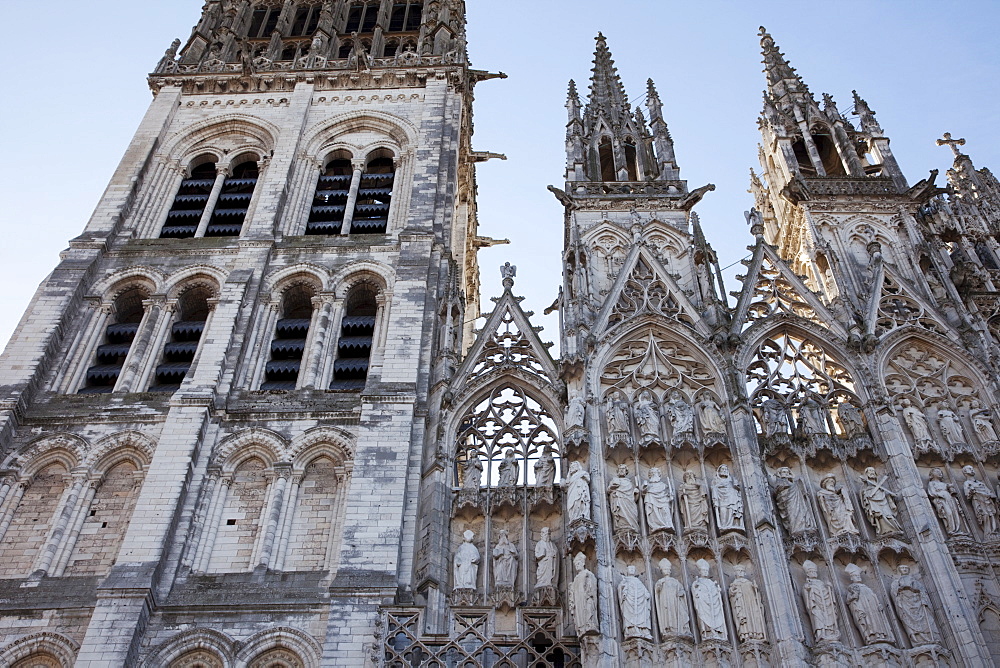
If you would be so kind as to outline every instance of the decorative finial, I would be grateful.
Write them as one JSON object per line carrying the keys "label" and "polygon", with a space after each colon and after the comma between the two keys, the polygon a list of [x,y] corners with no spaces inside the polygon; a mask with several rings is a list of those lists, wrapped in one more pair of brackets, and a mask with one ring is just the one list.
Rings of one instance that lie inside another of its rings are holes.
{"label": "decorative finial", "polygon": [[949,145],[957,158],[963,155],[958,148],[958,146],[964,146],[966,142],[965,138],[953,139],[950,132],[945,132],[942,139],[936,139],[936,145],[938,146]]}
{"label": "decorative finial", "polygon": [[517,267],[509,262],[507,262],[500,267],[500,271],[502,279],[502,284],[505,290],[511,290],[514,284],[514,278],[516,274]]}
{"label": "decorative finial", "polygon": [[763,219],[759,211],[755,207],[744,213],[747,222],[750,226],[751,234],[758,238],[762,237],[764,233],[764,224]]}

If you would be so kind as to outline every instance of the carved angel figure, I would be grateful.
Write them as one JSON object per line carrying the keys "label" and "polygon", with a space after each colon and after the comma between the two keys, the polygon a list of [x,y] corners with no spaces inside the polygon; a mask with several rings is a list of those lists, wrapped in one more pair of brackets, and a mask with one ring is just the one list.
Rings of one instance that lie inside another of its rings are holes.
{"label": "carved angel figure", "polygon": [[900,532],[902,528],[896,517],[896,494],[889,489],[885,477],[879,479],[876,470],[872,467],[866,467],[864,476],[861,478],[864,488],[861,493],[861,502],[869,521],[879,535]]}
{"label": "carved angel figure", "polygon": [[846,491],[837,482],[836,477],[832,474],[827,474],[821,481],[821,487],[817,494],[817,501],[824,515],[831,536],[837,536],[845,534],[858,534],[859,532],[854,522],[852,507]]}

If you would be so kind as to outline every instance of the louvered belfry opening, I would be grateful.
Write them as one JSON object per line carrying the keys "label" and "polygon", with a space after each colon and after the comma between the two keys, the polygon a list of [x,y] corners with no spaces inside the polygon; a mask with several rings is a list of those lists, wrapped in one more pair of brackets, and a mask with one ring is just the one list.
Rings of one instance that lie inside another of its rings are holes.
{"label": "louvered belfry opening", "polygon": [[225,178],[217,203],[205,232],[205,237],[238,236],[241,232],[258,179],[258,166],[255,160],[249,160],[235,166],[230,175]]}
{"label": "louvered belfry opening", "polygon": [[380,148],[369,156],[366,168],[361,178],[350,233],[355,234],[384,234],[387,230],[395,173],[394,159],[391,152]]}
{"label": "louvered belfry opening", "polygon": [[153,383],[149,389],[155,392],[173,392],[177,391],[190,369],[200,342],[210,310],[208,300],[212,295],[209,289],[204,287],[194,287],[183,293],[179,299],[178,320],[172,323],[170,331],[170,340],[164,346],[161,363],[156,367]]}
{"label": "louvered belfry opening", "polygon": [[351,156],[346,151],[336,151],[328,162],[319,178],[306,228],[306,235],[328,235],[341,233],[351,186],[352,174]]}
{"label": "louvered belfry opening", "polygon": [[315,293],[310,286],[296,285],[288,289],[284,294],[280,319],[276,323],[275,333],[271,343],[270,358],[265,367],[265,380],[261,386],[261,390],[290,390],[295,389],[299,374],[313,311],[312,300]]}
{"label": "louvered belfry opening", "polygon": [[355,391],[363,389],[367,379],[372,349],[377,312],[377,288],[370,284],[360,284],[351,291],[345,304],[345,312],[342,319],[333,376],[330,389],[334,390]]}
{"label": "louvered belfry opening", "polygon": [[193,168],[189,177],[183,180],[160,233],[160,238],[190,238],[195,236],[200,221],[210,197],[216,178],[216,163],[206,162]]}
{"label": "louvered belfry opening", "polygon": [[115,299],[112,312],[114,322],[106,327],[104,343],[98,346],[94,363],[87,371],[84,386],[77,393],[84,394],[111,393],[122,371],[124,363],[138,330],[144,314],[143,302],[147,297],[147,293],[140,288],[128,288]]}

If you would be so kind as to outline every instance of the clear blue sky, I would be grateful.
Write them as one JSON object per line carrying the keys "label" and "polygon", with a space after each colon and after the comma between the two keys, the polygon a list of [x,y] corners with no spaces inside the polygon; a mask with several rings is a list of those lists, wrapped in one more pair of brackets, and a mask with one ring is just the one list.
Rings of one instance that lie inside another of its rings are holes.
{"label": "clear blue sky", "polygon": [[[817,96],[829,91],[844,110],[850,106],[850,90],[857,89],[874,110],[910,183],[951,165],[950,151],[933,145],[945,130],[968,140],[966,150],[978,165],[1000,170],[1000,148],[997,144],[1000,3],[923,1],[749,2],[596,1],[468,0],[470,52],[474,67],[510,74],[510,79],[485,82],[476,87],[475,149],[507,153],[509,161],[491,161],[479,167],[481,233],[514,242],[481,251],[484,310],[501,290],[497,267],[507,260],[519,266],[517,287],[550,341],[556,337],[557,316],[541,317],[541,310],[555,299],[560,281],[562,210],[545,186],[563,179],[566,83],[574,77],[586,95],[596,32],[605,32],[629,96],[636,100],[644,94],[646,78],[653,77],[661,94],[682,172],[692,188],[711,182],[718,186],[696,209],[723,265],[738,261],[750,240],[742,214],[753,202],[746,192],[749,168],[756,167],[757,120],[763,86],[757,29],[763,23]],[[150,100],[144,77],[174,37],[186,39],[199,14],[202,0],[56,0],[43,4],[14,0],[5,5],[8,29],[0,47],[6,88],[0,116],[5,154],[0,173],[0,225],[5,233],[0,251],[0,344],[8,339],[36,287],[57,262],[59,252],[82,230]]]}

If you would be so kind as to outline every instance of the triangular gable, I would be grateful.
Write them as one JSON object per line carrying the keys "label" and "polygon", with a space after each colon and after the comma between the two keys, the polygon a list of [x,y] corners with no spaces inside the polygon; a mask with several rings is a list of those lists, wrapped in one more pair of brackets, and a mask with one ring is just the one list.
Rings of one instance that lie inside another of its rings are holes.
{"label": "triangular gable", "polygon": [[810,290],[799,276],[794,273],[782,259],[778,257],[773,248],[761,239],[758,242],[748,266],[748,272],[743,284],[733,323],[733,333],[738,334],[757,321],[783,313],[805,319],[832,330],[841,336],[846,337],[847,332],[814,292]]}
{"label": "triangular gable", "polygon": [[925,301],[914,287],[897,273],[891,265],[883,265],[879,277],[881,284],[880,290],[873,290],[866,316],[866,333],[873,334],[880,338],[899,327],[914,325],[956,339],[950,327],[943,325],[946,321],[937,310]]}
{"label": "triangular gable", "polygon": [[643,244],[635,244],[627,255],[613,287],[596,320],[594,331],[599,333],[635,316],[646,314],[656,315],[686,323],[704,335],[709,335],[710,331],[701,318],[699,312],[656,257]]}
{"label": "triangular gable", "polygon": [[519,370],[539,377],[547,382],[558,383],[558,371],[546,345],[537,337],[541,327],[531,326],[529,314],[522,310],[520,302],[524,297],[515,297],[508,288],[499,299],[495,298],[496,305],[459,368],[451,385],[455,387],[498,370]]}

